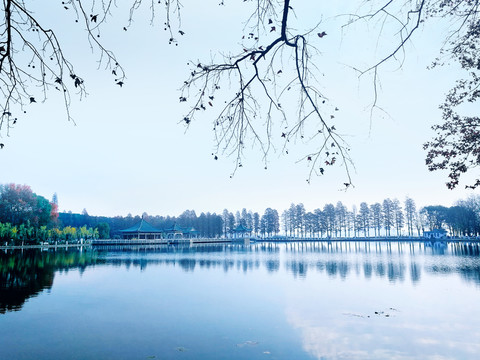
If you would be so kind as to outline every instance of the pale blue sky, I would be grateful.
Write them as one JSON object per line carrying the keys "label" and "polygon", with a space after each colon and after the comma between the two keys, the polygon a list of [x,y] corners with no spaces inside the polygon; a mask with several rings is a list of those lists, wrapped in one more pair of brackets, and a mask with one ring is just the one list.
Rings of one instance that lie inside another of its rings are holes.
{"label": "pale blue sky", "polygon": [[[296,163],[308,145],[291,146],[289,155],[281,155],[281,143],[277,143],[277,152],[269,155],[269,170],[265,170],[257,149],[249,150],[243,167],[230,179],[235,159],[223,156],[217,161],[213,160],[214,141],[211,123],[215,112],[209,112],[187,130],[179,122],[188,108],[179,102],[179,89],[189,72],[187,61],[206,61],[223,53],[242,51],[240,43],[244,4],[234,3],[219,8],[218,1],[185,1],[181,28],[186,34],[177,46],[168,45],[168,36],[161,26],[163,18],[158,19],[158,26],[150,27],[147,15],[139,13],[132,28],[125,32],[121,31],[126,15],[124,9],[115,10],[115,14],[102,36],[105,45],[115,52],[127,71],[127,79],[122,89],[115,85],[109,71],[97,70],[97,54],[91,54],[82,32],[61,30],[66,52],[85,81],[89,95],[81,101],[74,99],[71,110],[77,126],[67,121],[59,99],[52,94],[46,103],[30,105],[28,112],[2,141],[6,146],[0,153],[0,183],[29,184],[35,192],[49,198],[56,192],[61,210],[79,212],[84,208],[92,215],[119,215],[148,213],[154,215],[179,215],[184,209],[218,212],[225,208],[234,211],[245,207],[262,213],[267,206],[281,211],[293,203],[303,202],[308,211],[339,200],[350,206],[364,201],[374,203],[388,197],[403,201],[406,195],[414,198],[418,205],[438,204],[449,205],[473,192],[461,189],[450,191],[445,188],[446,173],[429,173],[424,164],[423,143],[433,135],[429,127],[440,120],[439,104],[459,73],[455,67],[425,70],[436,55],[445,27],[432,27],[416,33],[400,70],[395,62],[382,68],[379,104],[385,111],[370,112],[373,96],[371,79],[367,76],[360,79],[349,66],[365,67],[375,54],[380,55],[390,43],[377,42],[374,25],[367,36],[361,25],[341,31],[339,25],[347,20],[330,16],[344,10],[330,8],[322,9],[313,0],[294,3],[298,18],[295,26],[307,28],[315,24],[325,10],[321,29],[329,34],[323,39],[312,39],[320,52],[314,62],[322,71],[320,87],[327,97],[340,108],[336,120],[350,146],[355,168],[351,177],[356,188],[339,192],[346,177],[341,169],[328,172],[326,176],[313,178],[310,185],[306,183],[308,168],[305,163]],[[44,8],[37,12],[56,28],[74,23],[55,11],[56,5],[34,0]],[[296,105],[296,98],[292,98],[290,105]]]}

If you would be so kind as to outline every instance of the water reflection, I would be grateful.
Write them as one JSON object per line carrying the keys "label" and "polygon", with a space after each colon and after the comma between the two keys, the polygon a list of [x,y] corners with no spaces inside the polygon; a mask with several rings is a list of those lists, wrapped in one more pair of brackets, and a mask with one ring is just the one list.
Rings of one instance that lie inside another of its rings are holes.
{"label": "water reflection", "polygon": [[243,244],[220,244],[210,245],[139,247],[101,247],[85,250],[41,251],[37,250],[21,251],[8,251],[0,254],[0,313],[20,309],[27,299],[51,288],[57,271],[67,271],[71,269],[79,269],[81,273],[89,266],[107,266],[131,268],[138,268],[143,271],[152,266],[165,266],[178,267],[186,272],[205,271],[238,271],[246,273],[264,270],[269,273],[275,273],[284,270],[295,278],[304,279],[311,274],[324,274],[329,278],[337,278],[344,280],[351,276],[363,276],[367,281],[376,278],[385,279],[392,283],[403,282],[408,278],[414,286],[422,280],[422,272],[443,277],[458,273],[463,280],[480,285],[480,245],[476,243],[459,243],[359,242],[315,242],[267,243]]}
{"label": "water reflection", "polygon": [[86,267],[96,264],[98,259],[95,252],[91,251],[66,250],[56,251],[42,251],[33,250],[15,251],[0,253],[0,313],[19,310],[28,298],[36,296],[39,293],[52,287],[56,271],[67,271],[70,269],[77,268],[84,272]]}
{"label": "water reflection", "polygon": [[410,265],[410,274],[412,283],[418,283],[420,280],[421,269],[419,264],[415,262],[411,262]]}
{"label": "water reflection", "polygon": [[[389,282],[403,282],[408,277],[414,285],[421,280],[422,271],[433,274],[444,275],[459,274],[466,280],[480,284],[479,253],[480,247],[478,243],[465,244],[461,243],[402,243],[398,242],[390,243],[356,243],[341,242],[335,243],[299,243],[287,244],[285,250],[289,257],[286,263],[287,270],[295,277],[305,277],[310,269],[325,273],[331,277],[347,278],[353,272],[358,275],[363,273],[365,280],[374,277],[387,278]],[[315,253],[318,256],[310,256]]]}

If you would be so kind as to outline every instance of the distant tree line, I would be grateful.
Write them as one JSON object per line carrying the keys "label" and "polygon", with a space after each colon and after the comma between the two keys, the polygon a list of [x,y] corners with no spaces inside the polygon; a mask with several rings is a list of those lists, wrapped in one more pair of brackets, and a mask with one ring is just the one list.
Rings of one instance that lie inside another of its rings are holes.
{"label": "distant tree line", "polygon": [[280,233],[280,220],[277,210],[267,208],[261,217],[257,212],[254,213],[245,209],[236,212],[235,214],[225,209],[221,215],[215,213],[203,212],[198,216],[194,210],[187,210],[178,216],[154,216],[144,213],[140,216],[133,216],[129,214],[125,216],[106,217],[100,216],[90,216],[85,208],[80,215],[70,212],[64,212],[59,214],[59,222],[64,226],[79,227],[85,225],[88,227],[96,227],[103,223],[109,225],[110,235],[113,238],[121,236],[120,230],[132,227],[143,219],[158,229],[167,229],[171,228],[175,225],[185,228],[193,228],[199,232],[199,236],[212,238],[226,236],[233,236],[237,227],[242,226],[250,230],[253,235],[260,236],[272,236]]}
{"label": "distant tree line", "polygon": [[51,202],[42,196],[33,193],[30,187],[26,185],[8,184],[0,185],[0,243],[21,244],[36,244],[46,242],[67,242],[93,239],[103,236],[108,237],[109,233],[108,224],[99,224],[95,227],[88,227],[84,224],[77,227],[73,227],[68,225],[64,226],[60,223],[59,218],[57,198],[55,193]]}
{"label": "distant tree line", "polygon": [[101,223],[109,224],[111,237],[120,236],[119,230],[133,226],[143,218],[157,228],[167,229],[176,224],[182,227],[196,229],[202,237],[232,237],[238,227],[247,228],[254,236],[269,237],[281,234],[289,237],[302,238],[313,238],[334,237],[339,238],[362,237],[421,237],[425,231],[436,229],[446,229],[451,236],[480,236],[480,196],[472,196],[466,200],[458,201],[455,206],[448,207],[437,205],[424,206],[418,210],[414,199],[407,197],[403,203],[396,199],[386,199],[382,202],[370,204],[363,202],[358,206],[353,205],[350,210],[341,202],[326,205],[308,212],[302,203],[293,204],[280,215],[276,209],[267,208],[262,215],[244,208],[240,211],[232,212],[225,208],[221,215],[209,212],[198,215],[194,210],[187,210],[177,217],[173,216],[151,216],[144,212],[142,216],[133,216],[99,217],[91,216],[84,210],[82,214],[60,213],[59,219],[62,224],[79,227],[84,224],[94,227]]}
{"label": "distant tree line", "polygon": [[153,216],[143,213],[142,216],[129,214],[125,216],[106,217],[102,216],[90,216],[85,208],[80,215],[70,212],[64,212],[59,214],[59,221],[64,226],[68,226],[77,227],[85,225],[88,227],[108,226],[109,237],[114,238],[121,236],[119,231],[133,226],[142,220],[142,218],[153,226],[159,229],[167,229],[171,228],[175,225],[185,228],[193,228],[198,231],[202,237],[219,237],[223,235],[223,221],[222,217],[214,213],[201,213],[198,217],[194,210],[186,210],[179,217],[171,216]]}
{"label": "distant tree line", "polygon": [[262,215],[244,208],[234,213],[225,208],[221,214],[202,212],[198,216],[194,210],[187,210],[178,216],[154,216],[147,214],[109,217],[89,215],[85,208],[81,214],[69,212],[58,213],[58,201],[55,194],[51,202],[31,191],[30,187],[23,185],[8,184],[0,186],[0,242],[50,242],[75,241],[99,238],[116,238],[121,235],[120,230],[132,227],[143,219],[158,229],[168,229],[176,225],[185,228],[195,228],[201,237],[233,237],[238,228],[243,228],[254,236],[260,237],[285,236],[296,238],[310,238],[393,237],[421,237],[426,230],[441,229],[447,230],[450,236],[480,236],[480,196],[472,196],[465,200],[461,200],[451,207],[432,205],[418,209],[413,199],[407,197],[403,203],[396,199],[386,199],[381,202],[370,204],[363,202],[358,206],[354,205],[350,209],[341,202],[325,204],[322,208],[307,211],[302,203],[292,204],[279,215],[278,211],[268,207]]}
{"label": "distant tree line", "polygon": [[364,202],[360,203],[359,207],[353,206],[350,210],[340,201],[336,205],[330,204],[307,213],[303,204],[292,205],[282,213],[282,221],[284,233],[289,236],[298,237],[366,237],[414,236],[419,237],[427,230],[442,229],[448,230],[451,236],[478,236],[480,232],[480,197],[472,196],[466,200],[458,201],[456,205],[451,207],[439,206],[425,206],[418,210],[414,200],[408,197],[402,203],[397,199],[386,199],[381,203],[368,204]]}

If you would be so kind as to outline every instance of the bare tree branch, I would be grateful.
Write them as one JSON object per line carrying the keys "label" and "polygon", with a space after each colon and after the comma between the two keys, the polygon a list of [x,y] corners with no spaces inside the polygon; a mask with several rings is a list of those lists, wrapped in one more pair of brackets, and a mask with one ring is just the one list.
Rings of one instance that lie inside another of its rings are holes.
{"label": "bare tree branch", "polygon": [[[319,73],[311,56],[320,53],[315,47],[313,39],[320,41],[327,35],[320,22],[311,29],[299,31],[292,26],[288,16],[295,15],[291,0],[245,0],[254,7],[245,24],[241,50],[233,54],[222,55],[222,60],[209,62],[191,61],[190,75],[181,88],[180,102],[187,102],[189,107],[182,121],[188,126],[206,110],[215,111],[213,126],[216,147],[213,156],[228,155],[235,157],[235,171],[242,166],[247,145],[260,150],[266,169],[270,152],[276,149],[276,139],[283,143],[282,152],[287,153],[292,144],[307,143],[315,149],[297,160],[309,164],[308,182],[315,175],[323,175],[328,168],[335,165],[344,169],[346,189],[352,184],[351,171],[353,164],[349,154],[349,147],[338,130],[332,105],[322,91],[324,85],[315,75]],[[469,72],[470,80],[459,81],[450,93],[442,107],[445,124],[433,128],[439,133],[435,140],[424,145],[431,150],[427,159],[430,170],[446,168],[454,151],[457,160],[452,162],[450,187],[455,187],[460,173],[480,164],[480,157],[475,161],[476,152],[467,145],[473,138],[468,131],[479,130],[475,116],[461,117],[452,109],[465,102],[475,102],[480,96],[478,41],[480,37],[479,14],[480,0],[404,0],[365,1],[358,12],[350,15],[347,27],[359,22],[379,23],[378,42],[384,39],[384,28],[393,25],[396,32],[389,39],[388,49],[363,69],[357,68],[359,76],[371,74],[373,81],[373,109],[378,108],[380,69],[388,63],[398,62],[400,67],[406,52],[406,46],[425,20],[432,17],[450,18],[455,25],[441,52],[443,57],[452,58]],[[57,91],[61,93],[67,118],[73,121],[70,108],[73,93],[81,99],[87,94],[84,77],[79,75],[66,55],[55,30],[50,27],[47,20],[37,18],[25,0],[2,0],[3,20],[0,25],[0,136],[7,135],[29,105],[46,101],[51,93]],[[61,4],[65,13],[82,26],[90,49],[98,58],[98,67],[111,71],[116,85],[123,86],[126,79],[125,71],[114,54],[100,39],[102,30],[118,5],[115,0],[65,0]],[[181,2],[177,0],[131,0],[127,4],[127,21],[123,31],[128,31],[142,5],[148,6],[151,14],[150,23],[154,23],[158,5],[165,11],[164,30],[169,34],[168,43],[178,45],[176,34],[185,35],[181,28]],[[438,150],[444,142],[455,148],[453,137],[462,135],[463,147],[446,152]],[[292,93],[299,101],[292,105]],[[437,167],[436,159],[445,157]],[[442,65],[439,58],[432,66]]]}
{"label": "bare tree branch", "polygon": [[[242,164],[244,147],[247,140],[257,144],[262,153],[266,168],[269,152],[272,148],[272,137],[280,136],[286,144],[298,137],[304,139],[302,132],[307,122],[317,124],[317,134],[323,138],[319,142],[316,135],[309,140],[318,142],[317,150],[301,159],[310,162],[310,171],[307,181],[310,181],[313,174],[323,174],[326,168],[339,162],[344,167],[347,178],[346,184],[351,185],[350,167],[352,163],[348,153],[348,148],[334,126],[326,121],[326,110],[321,108],[327,99],[308,82],[314,77],[309,68],[309,45],[307,37],[313,30],[305,34],[290,34],[288,23],[288,16],[291,11],[290,0],[281,1],[281,21],[267,17],[272,13],[276,13],[272,1],[259,1],[257,11],[250,17],[260,23],[269,25],[268,33],[276,33],[280,27],[280,35],[263,46],[258,44],[257,39],[253,48],[244,48],[243,53],[232,56],[225,56],[222,63],[203,64],[199,63],[192,70],[189,78],[182,88],[181,102],[191,101],[193,105],[183,119],[187,126],[202,112],[211,107],[222,82],[226,79],[234,80],[233,84],[238,84],[232,95],[214,119],[214,128],[216,139],[216,151],[213,155],[217,159],[219,154],[236,155],[235,172]],[[293,88],[298,88],[299,100],[298,118],[289,127],[286,112],[282,105],[282,97]],[[287,69],[275,69],[275,64],[286,52],[293,61],[293,78],[277,93],[278,79]],[[274,112],[282,117],[282,123],[287,124],[287,129],[276,134],[272,132],[272,118],[276,116]],[[259,93],[255,93],[256,88],[261,88],[266,105],[260,104]],[[318,37],[326,36],[326,32],[319,32]],[[260,32],[259,37],[266,36],[265,32]],[[256,36],[250,32],[250,37]]]}

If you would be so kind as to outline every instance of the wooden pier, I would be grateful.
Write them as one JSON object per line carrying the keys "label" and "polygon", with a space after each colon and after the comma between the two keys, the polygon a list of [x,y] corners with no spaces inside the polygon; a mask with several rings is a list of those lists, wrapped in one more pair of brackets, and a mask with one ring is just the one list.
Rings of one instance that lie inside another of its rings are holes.
{"label": "wooden pier", "polygon": [[240,241],[245,241],[245,239],[237,239],[215,238],[179,238],[175,239],[102,239],[92,240],[91,243],[92,246],[103,246],[134,245],[145,245],[149,246],[156,245],[184,244],[195,244],[228,243]]}

